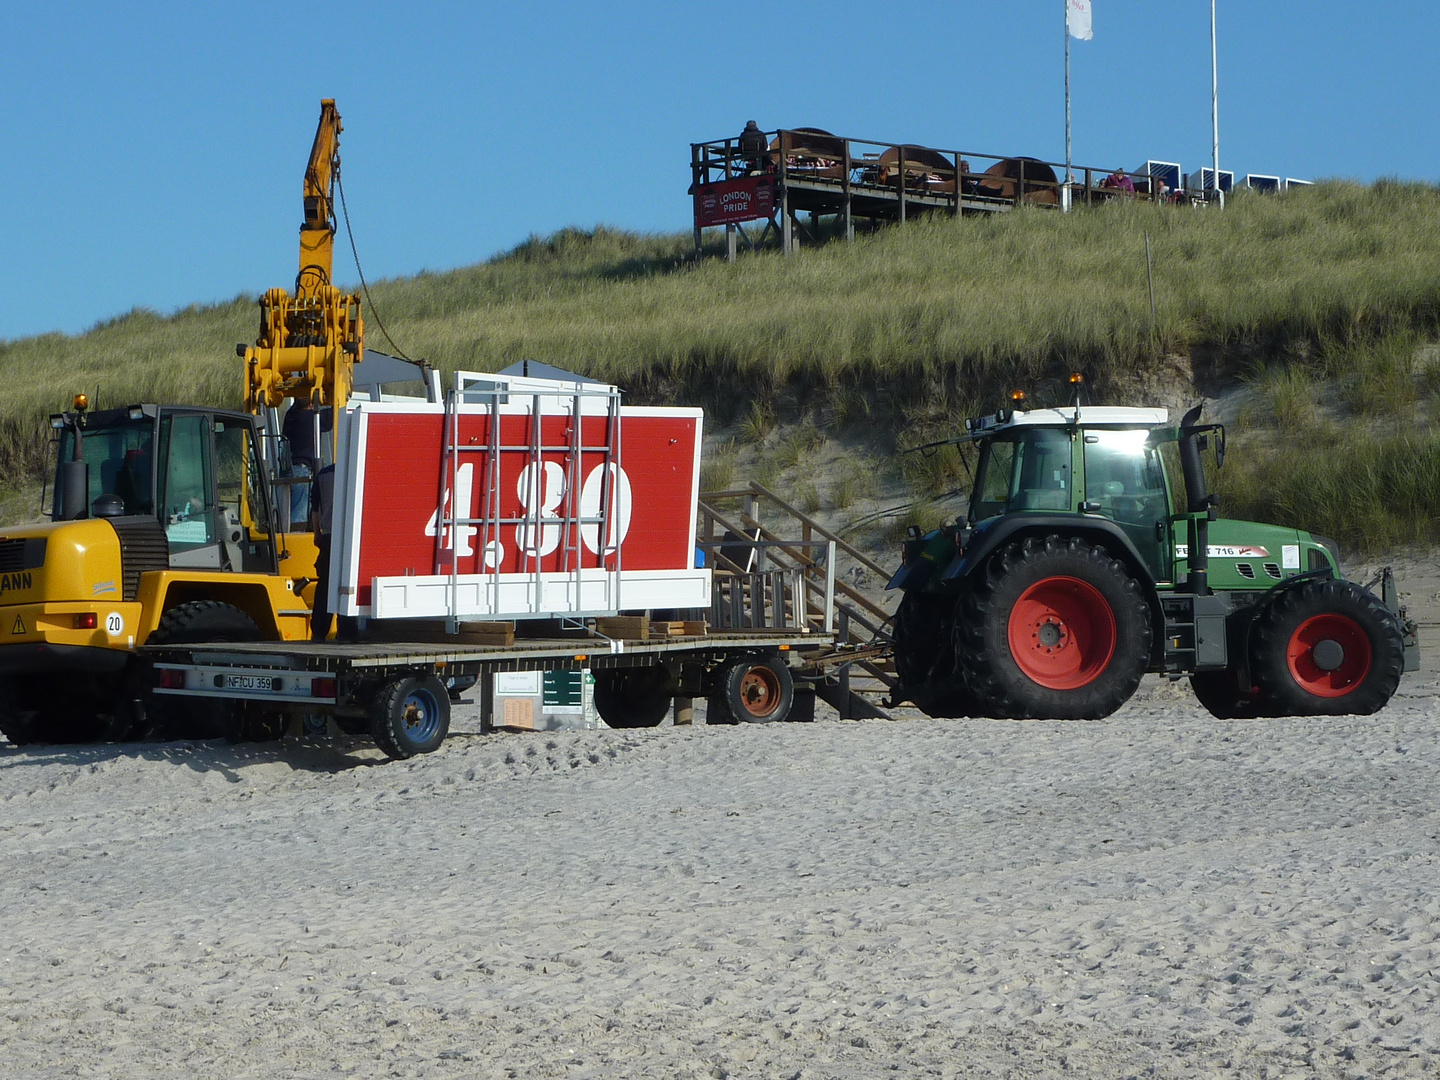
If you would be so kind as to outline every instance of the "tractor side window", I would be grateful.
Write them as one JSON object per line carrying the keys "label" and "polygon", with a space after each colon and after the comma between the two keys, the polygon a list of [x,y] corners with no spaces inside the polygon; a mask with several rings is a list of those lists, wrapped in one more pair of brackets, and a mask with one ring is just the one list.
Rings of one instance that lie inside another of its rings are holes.
{"label": "tractor side window", "polygon": [[1168,527],[1170,508],[1161,456],[1157,448],[1147,442],[1148,431],[1144,429],[1092,430],[1085,433],[1085,500],[1099,507],[1099,513],[1114,520],[1128,535],[1159,581],[1166,579],[1163,534]]}
{"label": "tractor side window", "polygon": [[1062,429],[1037,427],[1029,430],[1021,428],[991,440],[982,447],[976,499],[972,505],[971,523],[1011,511],[1028,510],[1064,511],[1072,508],[1073,495],[1070,462],[1071,444],[1068,432]]}
{"label": "tractor side window", "polygon": [[210,429],[209,417],[202,414],[180,414],[161,417],[161,452],[164,469],[162,477],[162,512],[172,553],[215,543],[211,480]]}

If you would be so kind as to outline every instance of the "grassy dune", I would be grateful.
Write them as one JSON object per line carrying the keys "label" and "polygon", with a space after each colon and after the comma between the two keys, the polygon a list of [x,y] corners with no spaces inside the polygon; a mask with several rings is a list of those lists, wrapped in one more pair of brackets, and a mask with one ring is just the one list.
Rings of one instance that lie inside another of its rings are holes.
{"label": "grassy dune", "polygon": [[[960,413],[993,405],[1013,385],[1056,387],[1070,369],[1085,369],[1100,400],[1127,401],[1161,368],[1203,353],[1211,383],[1249,381],[1258,404],[1237,430],[1235,458],[1222,479],[1229,512],[1312,521],[1319,530],[1370,546],[1436,536],[1440,492],[1432,411],[1440,370],[1422,347],[1440,328],[1440,191],[1428,185],[1383,181],[1371,186],[1329,182],[1279,198],[1237,195],[1223,213],[1120,202],[1067,215],[1031,210],[988,218],[918,222],[785,257],[772,250],[726,262],[691,259],[689,235],[638,236],[604,229],[561,231],[473,267],[375,284],[373,304],[401,349],[444,368],[494,369],[527,356],[617,381],[637,399],[700,402],[731,424],[807,415],[823,427],[872,417],[879,444],[945,430]],[[136,311],[81,334],[0,342],[0,374],[9,390],[0,404],[0,467],[12,482],[36,468],[44,417],[82,388],[110,403],[146,399],[234,403],[240,399],[234,343],[253,339],[258,318],[252,297],[166,316]],[[1148,231],[1154,259],[1155,315],[1152,321],[1143,246]],[[1388,524],[1376,534],[1368,507],[1379,498]],[[370,312],[368,343],[390,352]]]}

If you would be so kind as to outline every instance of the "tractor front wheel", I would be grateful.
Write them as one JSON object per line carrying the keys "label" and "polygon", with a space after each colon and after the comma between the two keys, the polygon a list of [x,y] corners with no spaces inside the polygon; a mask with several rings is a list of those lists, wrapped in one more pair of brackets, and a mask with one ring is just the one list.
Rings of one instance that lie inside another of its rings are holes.
{"label": "tractor front wheel", "polygon": [[954,621],[956,654],[972,693],[990,715],[1063,719],[1095,719],[1110,715],[1132,696],[1150,661],[1152,634],[1149,608],[1134,577],[1104,550],[1076,538],[1051,537],[1030,538],[1001,549],[975,574]]}
{"label": "tractor front wheel", "polygon": [[1283,592],[1257,620],[1253,636],[1252,668],[1257,685],[1281,715],[1373,714],[1389,702],[1397,687],[1404,667],[1404,642],[1397,619],[1374,594],[1352,582],[1331,580],[1308,583]]}

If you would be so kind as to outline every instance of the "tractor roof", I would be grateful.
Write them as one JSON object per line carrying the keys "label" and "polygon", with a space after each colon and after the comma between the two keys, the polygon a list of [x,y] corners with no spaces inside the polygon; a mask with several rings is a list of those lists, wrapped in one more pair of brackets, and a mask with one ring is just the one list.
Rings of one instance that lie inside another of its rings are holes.
{"label": "tractor roof", "polygon": [[1020,426],[1085,427],[1153,427],[1166,424],[1169,412],[1163,408],[1084,406],[1040,409],[1028,411],[1006,410],[967,421],[966,426],[972,436],[984,435]]}

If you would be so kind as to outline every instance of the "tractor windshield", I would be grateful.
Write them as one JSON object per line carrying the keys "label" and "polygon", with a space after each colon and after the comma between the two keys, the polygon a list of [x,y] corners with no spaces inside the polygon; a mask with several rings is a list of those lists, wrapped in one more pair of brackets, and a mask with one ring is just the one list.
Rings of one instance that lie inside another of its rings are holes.
{"label": "tractor windshield", "polygon": [[1071,433],[1064,429],[1037,427],[1018,427],[993,436],[981,446],[974,493],[969,514],[971,524],[1012,511],[1029,510],[1074,511],[1076,507],[1071,472]]}
{"label": "tractor windshield", "polygon": [[[88,492],[84,505],[89,506],[102,494],[118,495],[123,501],[126,515],[153,514],[153,470],[152,447],[154,426],[152,419],[146,417],[134,420],[124,419],[100,425],[93,424],[83,430],[83,456],[88,465]],[[61,433],[59,461],[63,463],[73,460],[75,432],[67,428]],[[64,469],[57,471],[54,505],[57,513],[64,502]]]}

